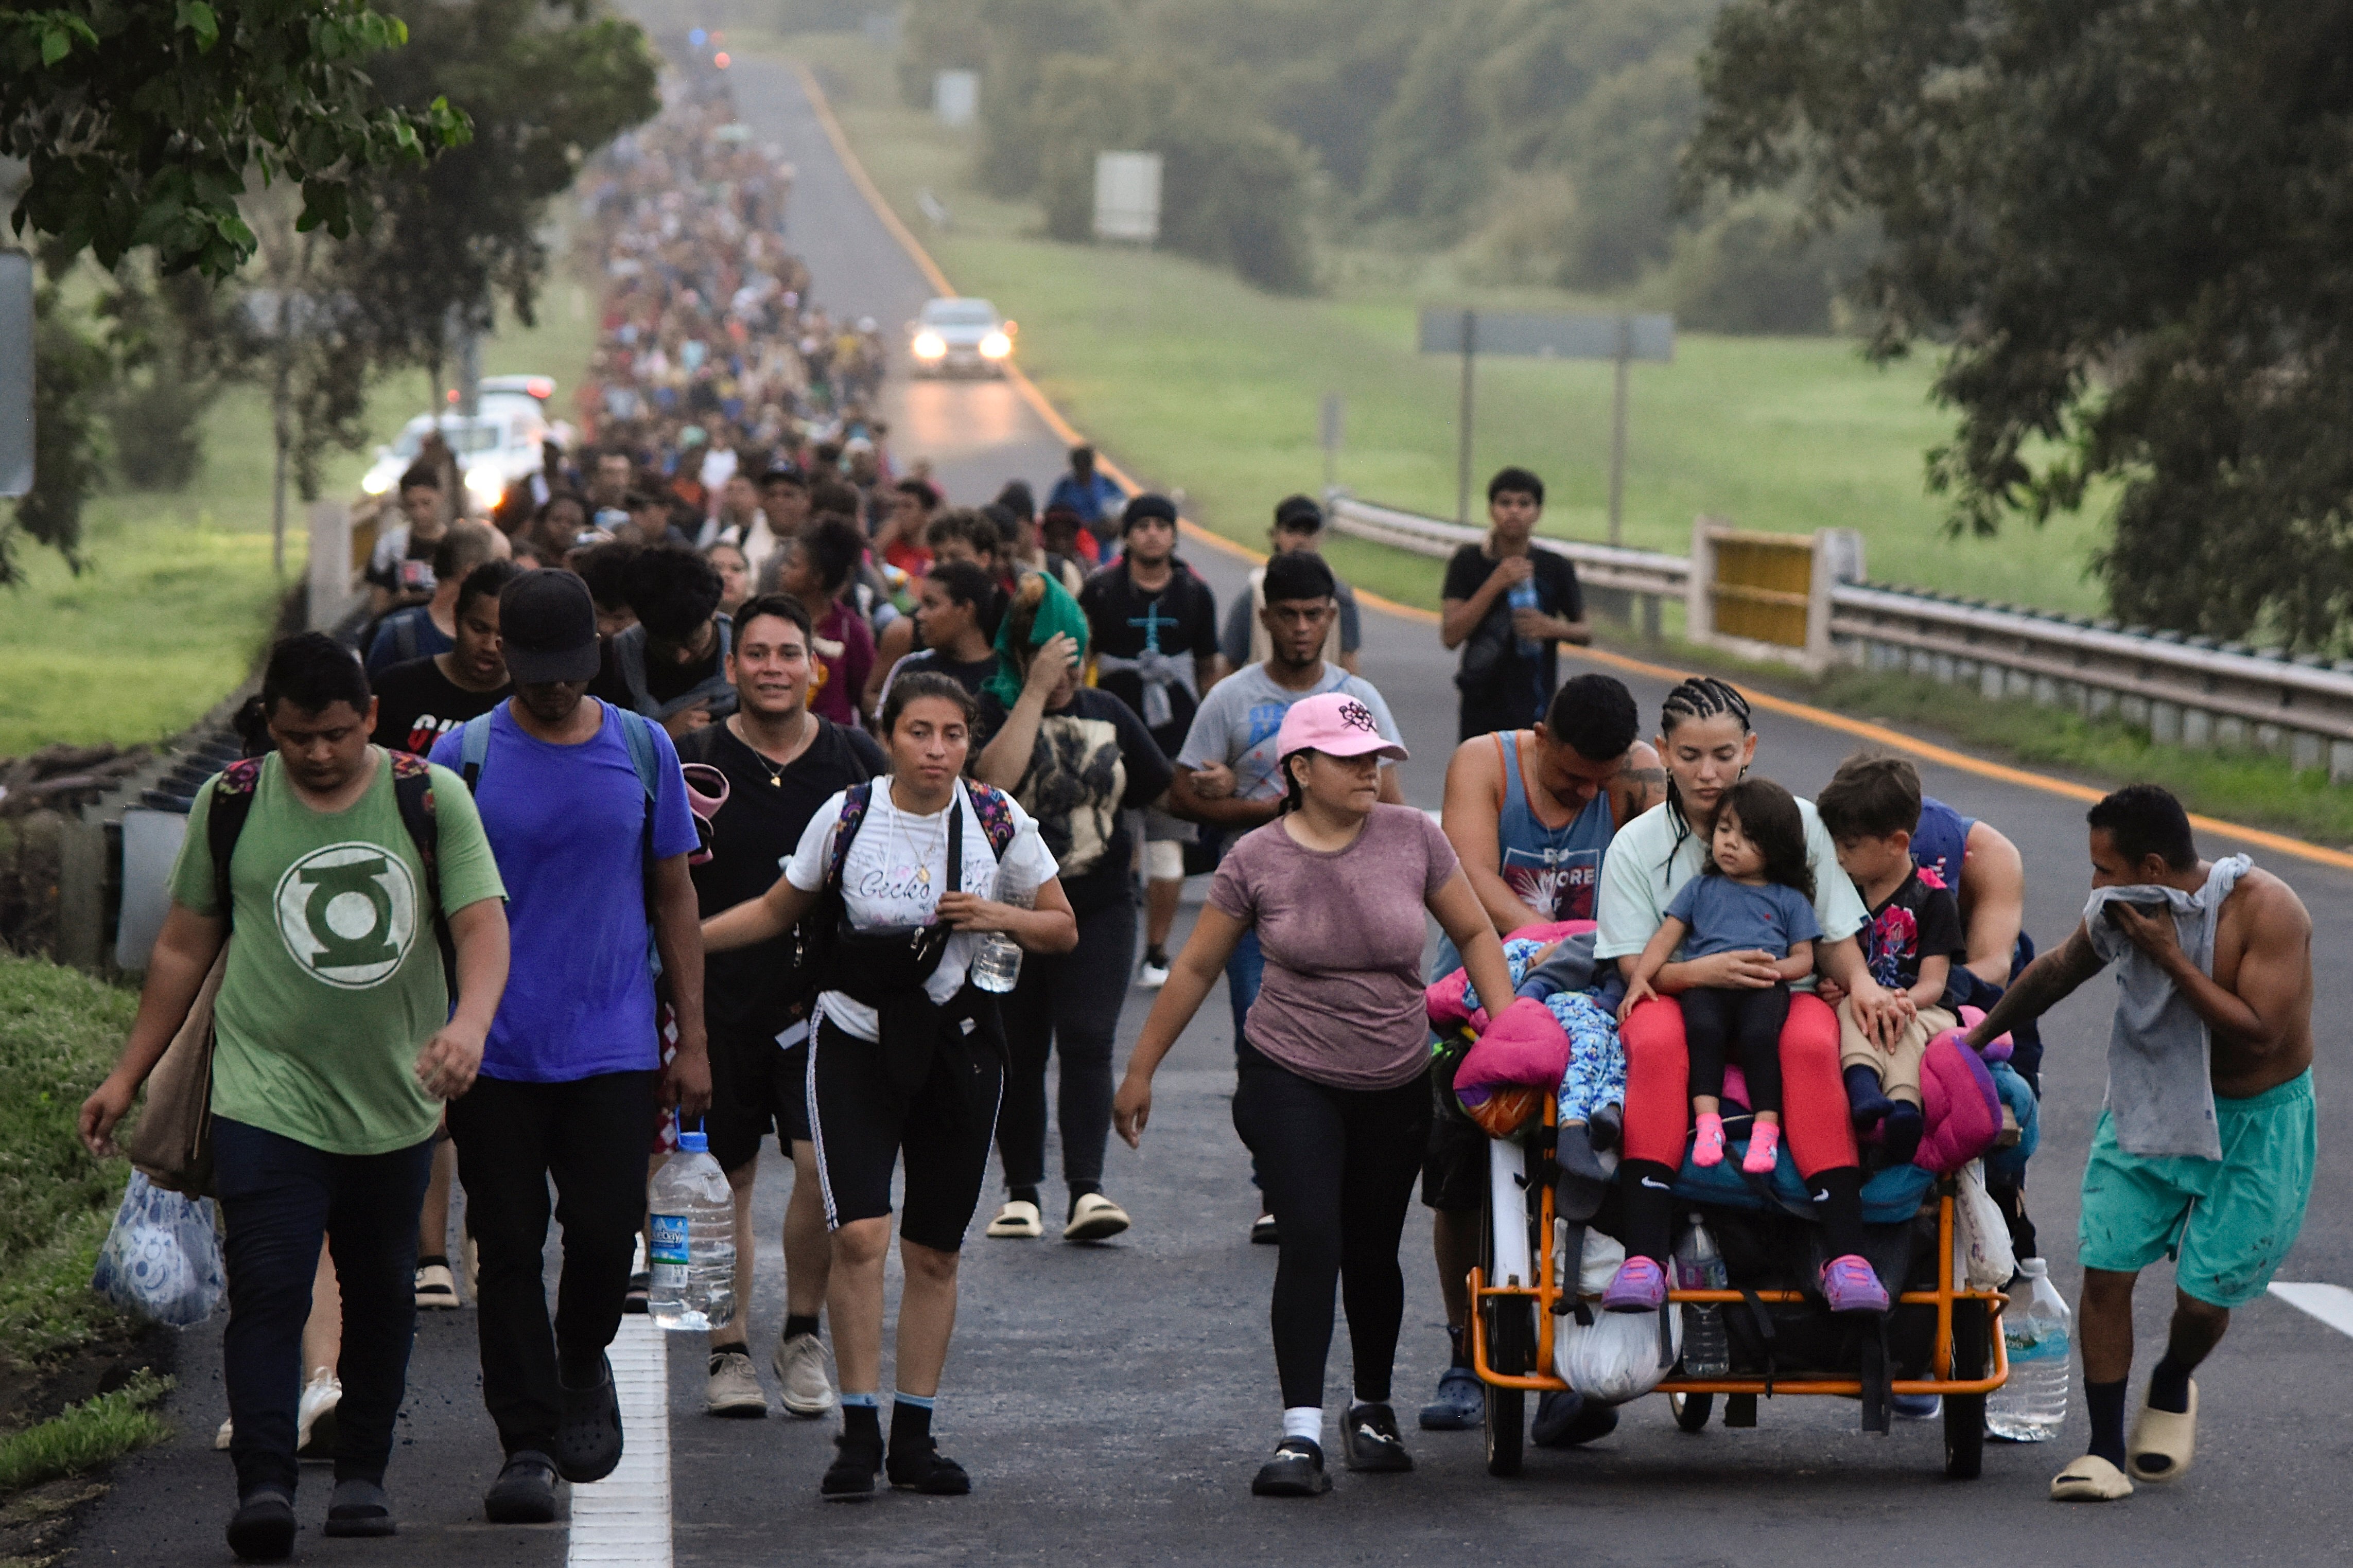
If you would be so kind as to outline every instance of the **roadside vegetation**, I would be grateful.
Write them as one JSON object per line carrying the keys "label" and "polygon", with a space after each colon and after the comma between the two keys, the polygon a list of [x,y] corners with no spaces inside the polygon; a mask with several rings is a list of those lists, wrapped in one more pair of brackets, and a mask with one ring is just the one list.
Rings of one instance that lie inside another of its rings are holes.
{"label": "roadside vegetation", "polygon": [[[1184,256],[1055,241],[1037,200],[992,196],[980,179],[981,132],[948,129],[904,100],[891,52],[856,33],[804,33],[740,47],[802,60],[816,68],[868,172],[960,289],[990,297],[1020,323],[1020,362],[1061,409],[1142,479],[1187,490],[1188,511],[1233,538],[1260,543],[1274,498],[1323,483],[1317,406],[1327,391],[1347,401],[1336,482],[1364,497],[1448,517],[1455,512],[1459,361],[1415,352],[1415,314],[1423,302],[1527,310],[1652,307],[1641,284],[1611,293],[1487,280],[1463,255],[1355,242],[1331,249],[1322,293],[1303,298],[1254,288],[1230,270]],[[1760,337],[1683,332],[1675,363],[1634,368],[1623,532],[1626,544],[1683,553],[1698,512],[1770,532],[1852,526],[1865,534],[1871,576],[2075,613],[2097,613],[2102,595],[2085,574],[2101,529],[2081,515],[2012,529],[1998,539],[1951,538],[1925,484],[1925,451],[1949,435],[1950,420],[1926,399],[1935,367],[1921,359],[1874,369],[1852,339],[1832,335]],[[1611,370],[1606,364],[1491,360],[1478,366],[1473,474],[1515,460],[1536,468],[1548,480],[1546,532],[1588,540],[1605,539]],[[1434,605],[1439,565],[1387,551],[1335,547],[1335,564],[1367,586],[1403,602]],[[944,230],[924,218],[917,195],[928,190],[951,212]]]}
{"label": "roadside vegetation", "polygon": [[110,1068],[137,1007],[133,993],[39,960],[0,954],[0,1078],[10,1089],[0,1100],[0,1364],[19,1372],[123,1331],[121,1317],[87,1289],[98,1249],[128,1177],[127,1164],[93,1162],[78,1140],[76,1120],[81,1101]]}
{"label": "roadside vegetation", "polygon": [[[21,754],[47,743],[149,743],[178,732],[245,678],[269,632],[280,587],[269,566],[272,450],[267,402],[256,389],[232,386],[206,410],[197,427],[204,464],[181,489],[136,488],[118,471],[83,510],[79,574],[54,551],[27,548],[18,554],[19,585],[0,588],[0,757]],[[585,373],[593,333],[586,292],[567,279],[549,289],[536,329],[512,328],[483,344],[484,373],[547,373],[558,381],[557,405],[566,408]],[[322,494],[352,500],[374,442],[388,440],[426,405],[427,377],[414,371],[380,374],[370,390],[364,421],[370,442],[358,451],[322,458]],[[306,509],[292,504],[289,515],[285,586],[301,582],[306,562]]]}

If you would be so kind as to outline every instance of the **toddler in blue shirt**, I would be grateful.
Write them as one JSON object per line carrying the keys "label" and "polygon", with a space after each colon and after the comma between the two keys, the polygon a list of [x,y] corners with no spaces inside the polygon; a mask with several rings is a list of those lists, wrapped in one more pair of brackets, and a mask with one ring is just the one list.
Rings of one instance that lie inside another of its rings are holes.
{"label": "toddler in blue shirt", "polygon": [[1681,992],[1695,1131],[1693,1159],[1701,1167],[1721,1163],[1725,1151],[1720,1100],[1726,1060],[1737,1058],[1743,1068],[1755,1128],[1741,1167],[1750,1173],[1770,1173],[1777,1163],[1781,1108],[1778,1039],[1789,1005],[1789,984],[1814,968],[1813,943],[1820,936],[1803,820],[1794,795],[1770,780],[1750,777],[1731,787],[1723,796],[1703,874],[1687,881],[1670,903],[1662,924],[1637,960],[1619,1016],[1621,1022],[1638,1003],[1656,994],[1651,982],[1681,946],[1683,962],[1725,952],[1760,952],[1775,961],[1776,981],[1752,987],[1701,987]]}

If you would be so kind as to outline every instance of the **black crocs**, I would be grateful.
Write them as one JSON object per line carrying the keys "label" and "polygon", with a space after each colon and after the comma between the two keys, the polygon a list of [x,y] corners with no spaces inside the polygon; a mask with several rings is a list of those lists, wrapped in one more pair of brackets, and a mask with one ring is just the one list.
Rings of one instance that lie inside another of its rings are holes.
{"label": "black crocs", "polygon": [[388,1496],[380,1483],[359,1478],[349,1478],[334,1483],[322,1531],[328,1537],[385,1537],[397,1534],[396,1519],[392,1510]]}
{"label": "black crocs", "polygon": [[524,1449],[509,1456],[495,1482],[484,1496],[484,1514],[489,1522],[501,1524],[535,1524],[551,1522],[555,1519],[556,1504],[554,1487],[556,1469],[554,1460],[540,1451]]}
{"label": "black crocs", "polygon": [[245,1496],[226,1528],[227,1542],[240,1562],[265,1563],[282,1562],[290,1558],[298,1528],[290,1495],[280,1489],[264,1487]]}
{"label": "black crocs", "polygon": [[1319,1444],[1303,1437],[1286,1437],[1279,1444],[1272,1458],[1259,1470],[1250,1487],[1253,1495],[1270,1497],[1314,1497],[1329,1491],[1331,1485]]}
{"label": "black crocs", "polygon": [[617,1396],[608,1358],[599,1353],[600,1381],[586,1387],[562,1386],[563,1411],[555,1439],[554,1466],[563,1479],[576,1485],[602,1480],[616,1469],[623,1454],[623,1435]]}

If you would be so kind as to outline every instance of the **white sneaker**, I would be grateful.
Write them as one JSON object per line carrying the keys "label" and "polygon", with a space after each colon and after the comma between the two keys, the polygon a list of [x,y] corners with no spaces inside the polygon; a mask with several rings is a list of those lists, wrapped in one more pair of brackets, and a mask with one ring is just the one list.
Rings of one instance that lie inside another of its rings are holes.
{"label": "white sneaker", "polygon": [[1076,1201],[1069,1221],[1062,1233],[1063,1240],[1071,1242],[1087,1242],[1105,1240],[1123,1232],[1130,1226],[1130,1217],[1119,1205],[1098,1193],[1082,1194]]}
{"label": "white sneaker", "polygon": [[297,1454],[301,1458],[332,1459],[337,1428],[336,1412],[342,1394],[340,1382],[332,1373],[322,1371],[302,1389],[298,1406]]}
{"label": "white sneaker", "polygon": [[706,1410],[711,1415],[734,1418],[763,1419],[768,1413],[767,1401],[747,1352],[732,1348],[713,1352],[713,1365],[709,1374],[706,1394]]}
{"label": "white sneaker", "polygon": [[214,1447],[216,1451],[226,1451],[230,1448],[233,1439],[233,1418],[225,1418],[216,1430]]}
{"label": "white sneaker", "polygon": [[781,1384],[780,1402],[789,1414],[807,1418],[822,1416],[836,1406],[839,1399],[829,1374],[823,1343],[815,1333],[803,1333],[786,1338],[781,1336],[772,1357],[772,1367]]}
{"label": "white sneaker", "polygon": [[1166,963],[1155,963],[1148,954],[1140,969],[1137,984],[1143,989],[1155,990],[1164,987],[1170,977],[1170,965]]}

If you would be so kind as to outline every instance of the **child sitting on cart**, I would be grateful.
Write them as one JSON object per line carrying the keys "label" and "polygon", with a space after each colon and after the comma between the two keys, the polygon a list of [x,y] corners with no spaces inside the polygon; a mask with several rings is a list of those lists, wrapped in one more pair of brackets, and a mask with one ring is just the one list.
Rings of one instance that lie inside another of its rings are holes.
{"label": "child sitting on cart", "polygon": [[1858,1131],[1878,1125],[1886,1163],[1910,1162],[1924,1131],[1921,1066],[1930,1040],[1957,1022],[1945,1005],[1948,980],[1956,964],[1967,959],[1967,944],[1957,900],[1933,871],[1915,866],[1910,842],[1920,820],[1922,791],[1916,768],[1902,758],[1859,756],[1844,761],[1817,798],[1817,808],[1836,846],[1839,867],[1855,884],[1871,913],[1862,935],[1865,962],[1876,981],[1898,998],[1904,1011],[1883,1013],[1878,1031],[1864,1031],[1845,1000],[1838,1005],[1842,1078]]}
{"label": "child sitting on cart", "polygon": [[1803,978],[1814,969],[1813,943],[1821,934],[1812,906],[1814,889],[1802,816],[1790,792],[1767,779],[1750,776],[1726,791],[1716,816],[1707,863],[1672,898],[1659,929],[1635,962],[1619,1013],[1621,1023],[1636,1005],[1657,995],[1651,982],[1680,947],[1688,959],[1725,952],[1762,952],[1773,959],[1777,982],[1756,987],[1700,987],[1681,994],[1695,1135],[1692,1159],[1708,1168],[1724,1161],[1725,1139],[1720,1100],[1727,1059],[1736,1056],[1745,1074],[1755,1128],[1741,1168],[1751,1174],[1769,1173],[1778,1163],[1781,1108],[1778,1039],[1789,1008],[1789,982]]}

